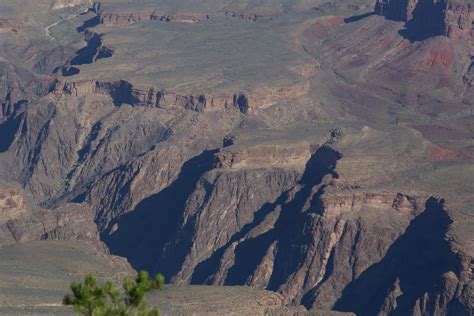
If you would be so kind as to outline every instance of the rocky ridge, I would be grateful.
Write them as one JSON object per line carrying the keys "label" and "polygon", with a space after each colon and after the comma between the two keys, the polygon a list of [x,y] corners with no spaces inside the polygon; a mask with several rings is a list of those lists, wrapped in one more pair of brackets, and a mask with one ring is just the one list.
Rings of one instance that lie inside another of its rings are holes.
{"label": "rocky ridge", "polygon": [[[110,31],[123,30],[123,38],[150,28],[147,23],[129,26],[129,22],[86,32],[91,12],[60,22],[53,35],[65,30],[79,33],[78,42],[63,44],[52,55],[67,59],[66,66],[79,66],[80,74],[62,75],[60,71],[39,76],[33,72],[57,68],[46,58],[34,71],[26,69],[48,54],[39,53],[21,68],[5,61],[0,94],[2,102],[1,133],[9,136],[0,142],[0,178],[16,184],[0,192],[0,243],[9,244],[39,239],[84,240],[102,252],[125,256],[134,268],[163,272],[170,281],[181,284],[249,285],[279,293],[264,297],[263,303],[310,313],[346,312],[367,315],[472,314],[473,244],[470,231],[473,184],[460,180],[473,173],[469,151],[472,141],[467,104],[470,69],[466,42],[453,37],[406,37],[401,23],[370,15],[338,16],[334,8],[323,6],[300,13],[261,19],[254,23],[213,19],[208,23],[222,23],[239,36],[261,31],[266,22],[272,28],[285,23],[283,42],[292,44],[272,51],[266,43],[263,51],[273,59],[276,53],[289,48],[288,56],[299,60],[304,55],[291,55],[289,46],[311,57],[319,67],[305,74],[304,63],[284,64],[305,78],[295,94],[291,89],[278,91],[276,77],[270,76],[271,88],[261,89],[257,82],[254,92],[219,93],[210,88],[201,93],[173,93],[148,76],[139,84],[125,76],[110,80],[82,79],[123,53],[124,46],[110,45],[111,58],[98,58]],[[175,35],[189,30],[190,38],[210,31],[203,26],[168,23],[160,25]],[[82,32],[86,33],[86,52],[72,48],[82,47]],[[134,61],[153,59],[154,55],[137,55]],[[212,67],[217,60],[209,60],[205,67]],[[418,9],[412,10],[412,17],[418,19]],[[232,30],[245,25],[241,34]],[[223,74],[211,78],[228,79]]]}
{"label": "rocky ridge", "polygon": [[93,94],[102,95],[111,97],[116,105],[127,104],[146,107],[167,108],[183,108],[201,112],[205,110],[212,110],[233,107],[238,109],[243,113],[247,113],[251,111],[248,99],[245,95],[240,93],[229,96],[212,96],[208,99],[205,95],[189,96],[180,95],[172,92],[167,92],[162,89],[149,87],[138,88],[134,88],[132,84],[124,80],[112,82],[86,81],[79,81],[77,82],[64,80],[55,82],[50,89],[51,92],[57,95],[86,96]]}
{"label": "rocky ridge", "polygon": [[50,88],[50,92],[59,95],[83,96],[92,95],[104,95],[112,98],[114,104],[119,105],[123,103],[137,106],[163,108],[183,108],[193,110],[198,112],[209,111],[213,111],[226,108],[235,108],[245,114],[251,112],[253,109],[266,106],[273,103],[303,94],[308,89],[308,85],[302,84],[287,88],[282,88],[268,94],[266,98],[259,97],[258,93],[248,95],[243,92],[239,92],[228,95],[182,95],[163,89],[152,87],[135,87],[130,83],[125,80],[120,80],[112,82],[91,81],[87,80],[76,81],[64,79],[55,81]]}
{"label": "rocky ridge", "polygon": [[205,14],[199,16],[195,15],[176,15],[160,14],[155,11],[148,13],[128,13],[130,14],[122,13],[124,14],[116,13],[109,13],[98,10],[98,14],[101,24],[108,26],[119,26],[124,25],[131,24],[143,21],[153,21],[168,22],[191,23],[198,23],[200,20],[209,18],[209,15]]}
{"label": "rocky ridge", "polygon": [[[213,15],[220,14],[217,12],[193,12],[178,14],[171,14],[154,9],[150,9],[150,11],[138,12],[117,12],[111,11],[107,8],[107,4],[103,4],[102,2],[94,2],[91,11],[95,12],[99,19],[100,23],[109,26],[121,26],[146,21],[170,22],[187,23],[198,23],[203,20],[210,19]],[[238,18],[242,20],[256,21],[261,15],[253,13],[249,13],[244,11],[234,11],[224,10],[223,15],[229,17]]]}
{"label": "rocky ridge", "polygon": [[[334,308],[343,311],[354,311],[344,296],[338,298],[334,285],[343,282],[341,276],[354,273],[345,279],[348,283],[359,275],[372,262],[376,262],[384,257],[385,252],[398,243],[398,239],[410,238],[397,230],[401,227],[418,226],[417,222],[426,220],[431,223],[431,215],[444,226],[448,221],[446,212],[434,207],[441,207],[443,202],[432,198],[410,196],[398,193],[379,192],[354,194],[331,190],[329,174],[322,173],[316,177],[323,182],[307,182],[305,174],[279,198],[274,197],[271,204],[263,205],[252,219],[240,220],[241,229],[209,226],[211,222],[200,219],[213,208],[226,209],[233,206],[206,204],[206,199],[199,202],[199,198],[214,200],[215,193],[193,196],[187,206],[190,210],[196,209],[195,204],[202,205],[197,214],[186,214],[176,242],[172,242],[163,255],[159,269],[167,271],[165,267],[177,264],[167,253],[181,252],[182,247],[189,247],[194,250],[183,260],[182,267],[173,280],[178,283],[238,284],[242,283],[277,290],[283,294],[288,303],[302,302],[318,309]],[[453,265],[449,266],[459,284],[469,284],[471,277],[466,264],[471,260],[446,249],[447,253],[436,259],[442,262],[445,255],[453,259]],[[205,236],[214,231],[235,232],[227,242],[221,238],[211,244],[207,243]],[[384,237],[372,235],[365,229],[382,223],[394,223],[383,227]],[[300,224],[302,231],[309,238],[295,237],[287,229]],[[380,305],[377,312],[387,313],[407,307]],[[223,193],[224,186],[209,179],[205,183],[212,183],[212,190]],[[242,197],[232,197],[234,190],[228,190],[226,201],[242,201]],[[459,291],[445,301],[463,300]],[[293,265],[284,259],[288,255],[299,258]],[[193,231],[191,245],[186,246],[189,230]],[[256,250],[261,254],[258,258],[251,259]],[[378,249],[375,253],[373,247],[365,248],[368,242]],[[345,262],[352,262],[352,268],[346,267]],[[446,311],[449,307],[443,304],[440,309]],[[236,177],[231,171],[225,177]],[[444,239],[442,229],[439,236],[440,240]],[[458,288],[457,283],[453,283],[451,289]],[[421,262],[432,259],[420,257]],[[323,303],[313,304],[314,299]],[[289,213],[300,208],[296,214]],[[225,174],[213,178],[221,179]],[[426,300],[433,294],[427,293]]]}
{"label": "rocky ridge", "polygon": [[[198,23],[217,16],[221,16],[254,22],[263,17],[269,17],[286,13],[294,6],[296,10],[301,10],[301,8],[310,7],[311,3],[303,1],[297,1],[294,3],[282,0],[285,4],[277,3],[273,7],[266,4],[250,3],[245,6],[225,1],[218,5],[214,3],[211,5],[205,2],[195,7],[187,7],[177,3],[174,10],[167,10],[162,8],[163,6],[148,2],[144,5],[150,7],[147,11],[139,8],[132,9],[119,5],[115,6],[109,1],[94,1],[90,10],[98,15],[100,23],[110,26],[121,26],[146,21],[172,22],[185,23]],[[317,5],[319,1],[310,1]],[[286,7],[287,9],[282,9],[279,7]]]}
{"label": "rocky ridge", "polygon": [[217,156],[217,163],[218,167],[226,169],[233,169],[244,168],[248,166],[255,168],[266,166],[291,167],[303,167],[309,159],[315,146],[315,145],[306,144],[273,145],[264,145],[252,147],[248,147],[241,150],[230,148],[227,150],[220,150]]}

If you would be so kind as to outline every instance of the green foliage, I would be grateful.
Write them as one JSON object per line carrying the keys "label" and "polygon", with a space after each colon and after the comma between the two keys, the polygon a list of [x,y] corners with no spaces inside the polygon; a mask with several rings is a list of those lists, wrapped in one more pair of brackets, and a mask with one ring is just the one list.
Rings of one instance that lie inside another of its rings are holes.
{"label": "green foliage", "polygon": [[157,308],[149,309],[144,299],[145,294],[151,290],[156,289],[160,289],[164,283],[164,279],[162,275],[158,274],[154,279],[150,279],[148,273],[144,271],[140,271],[134,280],[128,277],[124,279],[122,286],[123,291],[118,290],[111,282],[98,283],[95,277],[91,275],[86,275],[83,283],[79,283],[73,282],[70,286],[72,293],[65,296],[63,300],[63,305],[72,306],[78,314],[88,316],[159,316]]}

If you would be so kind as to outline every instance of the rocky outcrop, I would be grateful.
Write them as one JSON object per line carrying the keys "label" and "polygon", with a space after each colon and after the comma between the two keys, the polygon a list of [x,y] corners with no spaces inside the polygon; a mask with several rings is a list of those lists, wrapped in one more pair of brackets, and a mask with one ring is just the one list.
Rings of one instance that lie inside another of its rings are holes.
{"label": "rocky outcrop", "polygon": [[90,64],[100,59],[112,57],[114,50],[108,47],[103,44],[102,35],[88,30],[87,28],[85,31],[85,38],[86,46],[83,48],[77,51],[75,56],[63,67],[63,75],[68,76],[78,73],[80,69],[73,67],[74,71],[70,71],[70,65],[74,66],[86,64]]}
{"label": "rocky outcrop", "polygon": [[415,37],[419,37],[437,35],[443,35],[452,38],[471,38],[473,34],[472,25],[474,18],[474,9],[473,4],[468,1],[462,0],[444,0],[440,1],[430,0],[377,0],[375,8],[375,13],[384,16],[389,19],[407,22],[407,29],[410,34]]}
{"label": "rocky outcrop", "polygon": [[6,245],[18,242],[23,242],[47,239],[58,240],[81,240],[86,241],[102,252],[107,254],[107,249],[100,240],[98,232],[93,220],[94,214],[92,210],[85,205],[73,204],[65,205],[57,209],[51,210],[33,206],[28,203],[28,198],[23,190],[11,187],[0,186],[0,245]]}
{"label": "rocky outcrop", "polygon": [[[275,169],[273,170],[255,169],[236,172],[224,170],[212,170],[205,173],[196,182],[185,183],[180,177],[166,190],[149,198],[138,205],[134,211],[121,218],[117,223],[117,229],[107,239],[107,243],[113,252],[127,257],[136,269],[144,268],[164,273],[177,283],[190,282],[193,273],[200,262],[210,257],[222,247],[234,241],[228,238],[239,235],[242,230],[246,231],[253,221],[262,219],[255,211],[261,209],[263,214],[267,203],[275,200],[294,183],[299,173],[294,170]],[[146,222],[167,234],[161,235],[152,234],[150,230],[140,232],[139,230]],[[157,211],[153,207],[158,204],[168,206]],[[169,219],[162,223],[156,216]],[[135,244],[134,248],[122,247],[127,244]],[[217,208],[221,211],[217,217],[213,210]],[[153,257],[143,256],[143,253],[153,253]],[[173,198],[178,194],[184,198],[181,200]],[[258,191],[250,188],[258,186]]]}
{"label": "rocky outcrop", "polygon": [[[246,285],[279,293],[257,298],[258,306],[304,305],[328,316],[330,309],[362,315],[472,315],[472,255],[463,233],[469,234],[472,183],[458,179],[471,173],[468,157],[458,155],[448,142],[470,144],[472,138],[467,127],[464,132],[469,138],[447,136],[449,129],[441,129],[447,149],[437,148],[411,127],[421,123],[443,125],[452,119],[461,126],[470,116],[454,98],[448,114],[436,117],[443,100],[436,100],[428,116],[416,117],[418,106],[405,108],[395,82],[413,90],[416,101],[423,100],[419,87],[428,81],[439,94],[449,94],[449,85],[440,74],[465,74],[465,83],[470,84],[470,71],[464,67],[450,67],[463,59],[455,48],[470,42],[441,38],[413,45],[399,36],[401,23],[387,23],[383,18],[364,15],[345,20],[335,16],[313,18],[322,14],[343,14],[326,3],[311,13],[291,14],[271,20],[229,11],[227,15],[259,22],[255,23],[223,23],[226,28],[240,27],[250,33],[264,28],[263,35],[282,36],[296,51],[303,49],[322,63],[302,63],[301,56],[285,53],[286,43],[277,53],[295,61],[276,66],[270,81],[248,74],[248,80],[235,81],[227,63],[218,68],[231,75],[214,73],[208,84],[166,81],[175,91],[160,88],[161,79],[113,74],[100,71],[100,66],[114,65],[114,58],[79,68],[80,76],[58,77],[46,97],[36,93],[37,80],[48,82],[51,76],[38,76],[14,66],[18,61],[1,65],[0,180],[18,183],[18,187],[0,191],[0,245],[40,239],[67,240],[81,239],[105,251],[98,234],[113,253],[126,257],[135,268],[165,273],[168,281],[181,284]],[[47,75],[71,53],[64,47],[34,46],[35,56],[26,64]],[[87,47],[78,51],[68,66],[94,62],[113,51],[103,49],[109,37],[85,31]],[[131,23],[151,19],[152,12],[129,16],[115,12],[102,23]],[[390,70],[402,73],[397,78],[369,77],[376,71],[387,74]],[[56,29],[55,35],[81,24],[77,19]],[[265,44],[261,52],[272,58],[276,52]],[[427,195],[445,196],[449,192],[449,204]],[[168,16],[154,13],[159,21],[173,20]],[[413,9],[409,19],[418,20],[418,9]],[[253,1],[280,8],[272,1]],[[464,21],[452,18],[453,29]],[[427,75],[422,69],[441,69]],[[396,57],[402,62],[385,66]],[[465,225],[464,230],[454,231],[455,225]],[[383,93],[376,84],[387,83]],[[209,21],[218,25],[225,19],[214,19]],[[90,24],[86,23],[77,31],[84,32]],[[193,32],[208,25],[189,27]],[[96,3],[95,12],[106,12]],[[397,126],[386,126],[392,117]],[[127,9],[116,2],[112,7]],[[362,84],[371,79],[368,89]]]}
{"label": "rocky outcrop", "polygon": [[252,167],[256,168],[276,166],[277,167],[303,167],[307,163],[311,156],[312,152],[317,147],[307,143],[303,143],[299,144],[260,145],[244,148],[238,148],[231,147],[221,150],[217,155],[218,167],[226,169],[236,169],[248,167]]}
{"label": "rocky outcrop", "polygon": [[23,197],[20,192],[11,188],[7,188],[0,191],[0,222],[5,222],[9,220],[13,219],[19,216],[26,211],[26,203]]}
{"label": "rocky outcrop", "polygon": [[[195,12],[171,14],[167,12],[161,12],[158,10],[154,10],[138,12],[122,12],[110,11],[99,2],[95,2],[91,10],[98,14],[101,24],[112,26],[120,26],[137,23],[138,22],[151,21],[166,22],[189,23],[197,23],[201,21],[209,19],[213,14],[209,13],[199,12]],[[242,20],[255,21],[263,16],[258,14],[249,12],[224,10],[223,14],[228,17],[237,18]],[[219,14],[215,12],[214,14]]]}
{"label": "rocky outcrop", "polygon": [[76,81],[58,80],[51,86],[50,91],[57,95],[87,96],[90,95],[103,95],[111,97],[115,105],[119,105],[124,103],[137,106],[163,108],[183,108],[201,112],[207,110],[211,110],[226,108],[236,108],[243,113],[250,113],[251,107],[246,96],[240,93],[233,95],[210,96],[202,95],[182,95],[166,91],[163,89],[152,87],[144,87],[136,88],[131,84],[124,80],[120,80],[111,82],[91,81],[86,80],[82,81]]}
{"label": "rocky outcrop", "polygon": [[137,23],[137,22],[148,21],[171,22],[192,23],[196,23],[204,19],[208,19],[210,16],[204,13],[198,14],[172,14],[161,12],[155,10],[136,12],[124,12],[122,11],[118,12],[110,11],[100,2],[94,2],[92,7],[90,10],[96,13],[99,17],[100,24],[111,26],[119,26]]}
{"label": "rocky outcrop", "polygon": [[447,0],[446,8],[444,14],[444,35],[453,38],[472,39],[474,36],[473,21],[474,23],[474,4],[466,0],[462,1],[456,0]]}
{"label": "rocky outcrop", "polygon": [[57,95],[67,95],[84,97],[90,95],[105,95],[111,97],[115,105],[119,105],[123,103],[138,106],[157,108],[183,108],[192,110],[198,112],[209,112],[227,108],[236,109],[244,114],[248,114],[260,108],[265,108],[279,102],[293,99],[305,95],[309,90],[309,83],[305,81],[298,82],[293,85],[284,87],[271,87],[242,92],[240,91],[234,93],[225,91],[221,93],[183,94],[170,91],[159,87],[144,85],[136,86],[125,80],[108,81],[88,80],[71,80],[67,77],[63,77],[54,81],[50,86],[49,91]]}
{"label": "rocky outcrop", "polygon": [[126,13],[100,12],[100,23],[105,25],[112,26],[119,26],[137,23],[137,22],[148,21],[170,22],[189,23],[196,23],[204,19],[209,18],[209,15],[205,14],[201,15],[185,15],[177,14],[179,15],[161,14],[154,11],[149,13],[143,12]]}
{"label": "rocky outcrop", "polygon": [[[196,176],[190,183],[178,178],[170,188],[154,196],[118,221],[107,242],[114,252],[129,257],[135,267],[161,271],[175,283],[188,283],[222,285],[251,285],[282,293],[285,304],[303,304],[309,308],[376,315],[415,309],[426,313],[446,312],[455,308],[462,312],[469,308],[463,290],[469,285],[471,258],[457,253],[452,248],[446,236],[447,228],[451,221],[442,200],[393,192],[355,192],[347,188],[332,186],[335,175],[334,167],[340,156],[333,150],[324,146],[319,148],[307,159],[305,172],[285,168],[279,161],[274,168],[235,168],[214,170],[211,164],[201,171],[195,170],[202,164],[197,161],[181,170],[189,174],[193,169]],[[271,159],[277,149],[262,147],[257,152],[260,160]],[[139,230],[148,222],[148,231],[166,231],[161,237]],[[157,212],[153,205],[167,205],[166,209]],[[176,201],[173,196],[184,196],[186,201]],[[160,224],[158,218],[166,218],[166,224]],[[153,254],[153,261],[142,253]],[[422,244],[428,251],[420,251]],[[420,280],[415,279],[418,272],[421,276]],[[411,263],[404,258],[414,258]],[[239,145],[234,143],[227,150]]]}
{"label": "rocky outcrop", "polygon": [[393,314],[412,315],[428,314],[433,315],[468,315],[473,312],[471,303],[465,304],[463,291],[473,285],[471,280],[464,277],[463,258],[454,251],[446,235],[447,230],[452,221],[443,206],[443,201],[431,198],[426,202],[424,211],[411,220],[403,234],[389,247],[381,261],[373,265],[362,273],[345,288],[341,297],[335,305],[335,310],[348,311],[370,315],[380,314],[385,315]]}
{"label": "rocky outcrop", "polygon": [[225,15],[231,17],[242,19],[242,20],[255,21],[263,16],[258,14],[252,13],[248,13],[240,11],[225,11]]}
{"label": "rocky outcrop", "polygon": [[[146,12],[121,13],[109,12],[103,12],[99,11],[100,23],[109,26],[120,26],[147,21],[167,22],[188,23],[197,23],[211,18],[211,14],[204,13],[182,14],[174,14],[160,13],[156,11]],[[237,18],[242,20],[253,21],[253,22],[262,17],[262,15],[237,11],[225,11],[224,15],[228,17]]]}
{"label": "rocky outcrop", "polygon": [[[173,280],[178,283],[184,282],[233,285],[244,284],[261,287],[280,292],[285,299],[285,304],[304,304],[309,308],[325,310],[332,309],[366,315],[389,314],[394,311],[418,310],[422,313],[456,314],[455,310],[464,315],[469,309],[469,303],[462,303],[466,294],[461,290],[469,286],[469,258],[463,258],[451,250],[445,234],[450,221],[446,211],[431,205],[440,205],[437,200],[394,193],[377,193],[356,195],[351,198],[344,194],[339,195],[323,194],[321,205],[317,201],[321,186],[317,185],[311,190],[300,183],[272,203],[263,206],[252,218],[242,221],[243,229],[224,229],[221,225],[229,224],[230,219],[215,222],[205,210],[216,206],[217,198],[211,193],[203,193],[202,198],[210,198],[197,213],[188,217],[178,240],[183,243],[169,245],[169,253],[175,253],[182,247],[192,249]],[[220,235],[219,240],[209,240],[207,229],[220,232],[235,231],[226,242],[226,235]],[[175,264],[164,256],[162,270]],[[191,245],[185,242],[187,234],[194,229]],[[218,206],[219,210],[233,210],[225,204]],[[213,183],[212,188],[220,192],[219,184]],[[240,199],[230,196],[224,200],[232,201]],[[421,245],[427,249],[418,253]],[[188,204],[189,210],[193,209],[192,204]],[[401,258],[411,258],[408,262]]]}
{"label": "rocky outcrop", "polygon": [[396,194],[387,192],[367,193],[354,193],[337,192],[333,193],[327,193],[322,196],[323,210],[323,215],[327,217],[338,217],[345,213],[356,212],[366,209],[393,210],[409,216],[417,216],[422,210],[423,206],[423,202],[427,198],[409,196],[399,193]]}
{"label": "rocky outcrop", "polygon": [[414,9],[416,5],[417,0],[411,0],[413,1],[405,0],[377,0],[375,7],[375,13],[379,15],[384,16],[389,19],[397,20],[406,22],[412,18],[412,14]]}

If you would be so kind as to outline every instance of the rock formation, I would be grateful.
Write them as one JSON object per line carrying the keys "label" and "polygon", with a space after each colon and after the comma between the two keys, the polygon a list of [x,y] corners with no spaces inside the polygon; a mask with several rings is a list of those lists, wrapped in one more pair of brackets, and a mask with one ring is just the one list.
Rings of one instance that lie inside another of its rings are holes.
{"label": "rock formation", "polygon": [[98,232],[93,222],[93,213],[91,209],[85,206],[72,203],[54,210],[35,208],[28,204],[26,194],[21,190],[6,186],[0,187],[0,245],[7,245],[19,242],[25,242],[37,240],[79,240],[86,241],[93,246],[99,251],[107,253],[107,249],[104,244],[100,241]]}
{"label": "rock formation", "polygon": [[131,24],[143,21],[152,21],[169,22],[192,23],[198,23],[201,19],[205,19],[209,17],[206,13],[200,16],[192,15],[171,15],[165,14],[161,15],[154,11],[149,13],[132,13],[128,14],[112,13],[103,12],[99,11],[100,21],[102,24],[110,26],[117,26]]}
{"label": "rock formation", "polygon": [[472,24],[474,19],[474,13],[473,4],[468,1],[462,0],[444,0],[440,1],[430,0],[377,0],[375,8],[375,13],[384,16],[389,19],[407,22],[407,27],[411,33],[415,36],[443,35],[452,38],[461,38],[465,39],[472,38],[473,34]]}
{"label": "rock formation", "polygon": [[444,34],[451,38],[457,38],[464,39],[468,40],[474,37],[473,23],[474,19],[474,5],[468,1],[454,1],[450,0],[452,1],[447,1],[446,8],[444,14]]}
{"label": "rock formation", "polygon": [[188,96],[181,95],[171,92],[167,92],[160,88],[148,87],[135,88],[132,84],[124,80],[111,82],[89,81],[69,81],[66,80],[53,82],[49,91],[59,96],[64,95],[78,96],[99,95],[109,96],[113,101],[115,105],[128,104],[137,106],[163,108],[182,108],[202,112],[206,110],[212,110],[232,107],[237,109],[244,114],[250,112],[251,108],[245,95],[241,93],[227,96],[216,96],[206,97],[206,95]]}
{"label": "rock formation", "polygon": [[[104,0],[92,4],[87,12],[82,1],[23,0],[20,8],[18,2],[0,0],[0,137],[0,252],[18,255],[15,251],[36,240],[43,259],[56,256],[48,245],[56,245],[60,257],[68,246],[85,243],[97,255],[84,254],[84,260],[98,266],[97,256],[127,270],[114,255],[125,258],[133,268],[163,273],[176,286],[167,292],[173,299],[191,297],[200,304],[179,306],[178,311],[236,310],[236,306],[209,302],[209,298],[226,296],[231,303],[238,302],[242,314],[311,315],[472,315],[474,247],[472,241],[474,186],[472,182],[474,151],[472,120],[472,4],[462,0],[377,1],[376,13],[386,18],[367,13],[374,0],[322,2],[318,0],[227,1]],[[195,292],[191,286],[212,285]],[[152,21],[187,22],[194,23],[156,23]],[[77,259],[76,248],[67,253]],[[49,312],[56,306],[42,306]],[[230,290],[221,285],[238,286]]]}
{"label": "rock formation", "polygon": [[231,148],[228,150],[222,150],[217,154],[218,166],[221,168],[225,168],[236,169],[248,167],[276,166],[281,167],[300,167],[304,166],[311,156],[312,145],[308,144],[291,144],[283,145],[263,146],[259,146],[247,148],[240,150]]}

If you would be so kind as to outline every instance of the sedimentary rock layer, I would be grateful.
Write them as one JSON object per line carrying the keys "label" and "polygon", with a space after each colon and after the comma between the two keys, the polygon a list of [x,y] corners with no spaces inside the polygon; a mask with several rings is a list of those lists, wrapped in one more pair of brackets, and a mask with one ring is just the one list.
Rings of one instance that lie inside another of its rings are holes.
{"label": "sedimentary rock layer", "polygon": [[247,96],[241,93],[237,93],[233,95],[212,96],[208,97],[205,95],[180,95],[172,92],[168,92],[163,89],[152,87],[144,87],[136,88],[131,84],[124,80],[120,80],[111,82],[91,81],[86,80],[82,81],[56,81],[52,86],[50,91],[58,95],[62,94],[76,96],[101,95],[110,96],[113,100],[114,104],[119,105],[124,103],[138,106],[151,107],[171,108],[176,107],[189,109],[201,112],[205,110],[221,109],[231,107],[237,108],[243,113],[248,113],[251,109]]}
{"label": "sedimentary rock layer", "polygon": [[275,102],[278,100],[290,99],[305,93],[309,87],[305,84],[299,84],[293,87],[277,89],[273,92],[269,91],[265,98],[262,100],[259,95],[248,95],[243,92],[239,92],[232,94],[223,94],[209,95],[205,94],[195,95],[183,95],[155,87],[135,87],[130,83],[124,80],[119,80],[110,82],[106,82],[90,80],[70,81],[66,79],[61,79],[55,81],[50,88],[50,92],[59,95],[83,96],[92,95],[105,95],[111,97],[116,105],[124,103],[139,106],[165,108],[171,108],[175,107],[189,109],[199,112],[228,108],[235,108],[245,114],[260,106],[265,106],[267,102]]}

